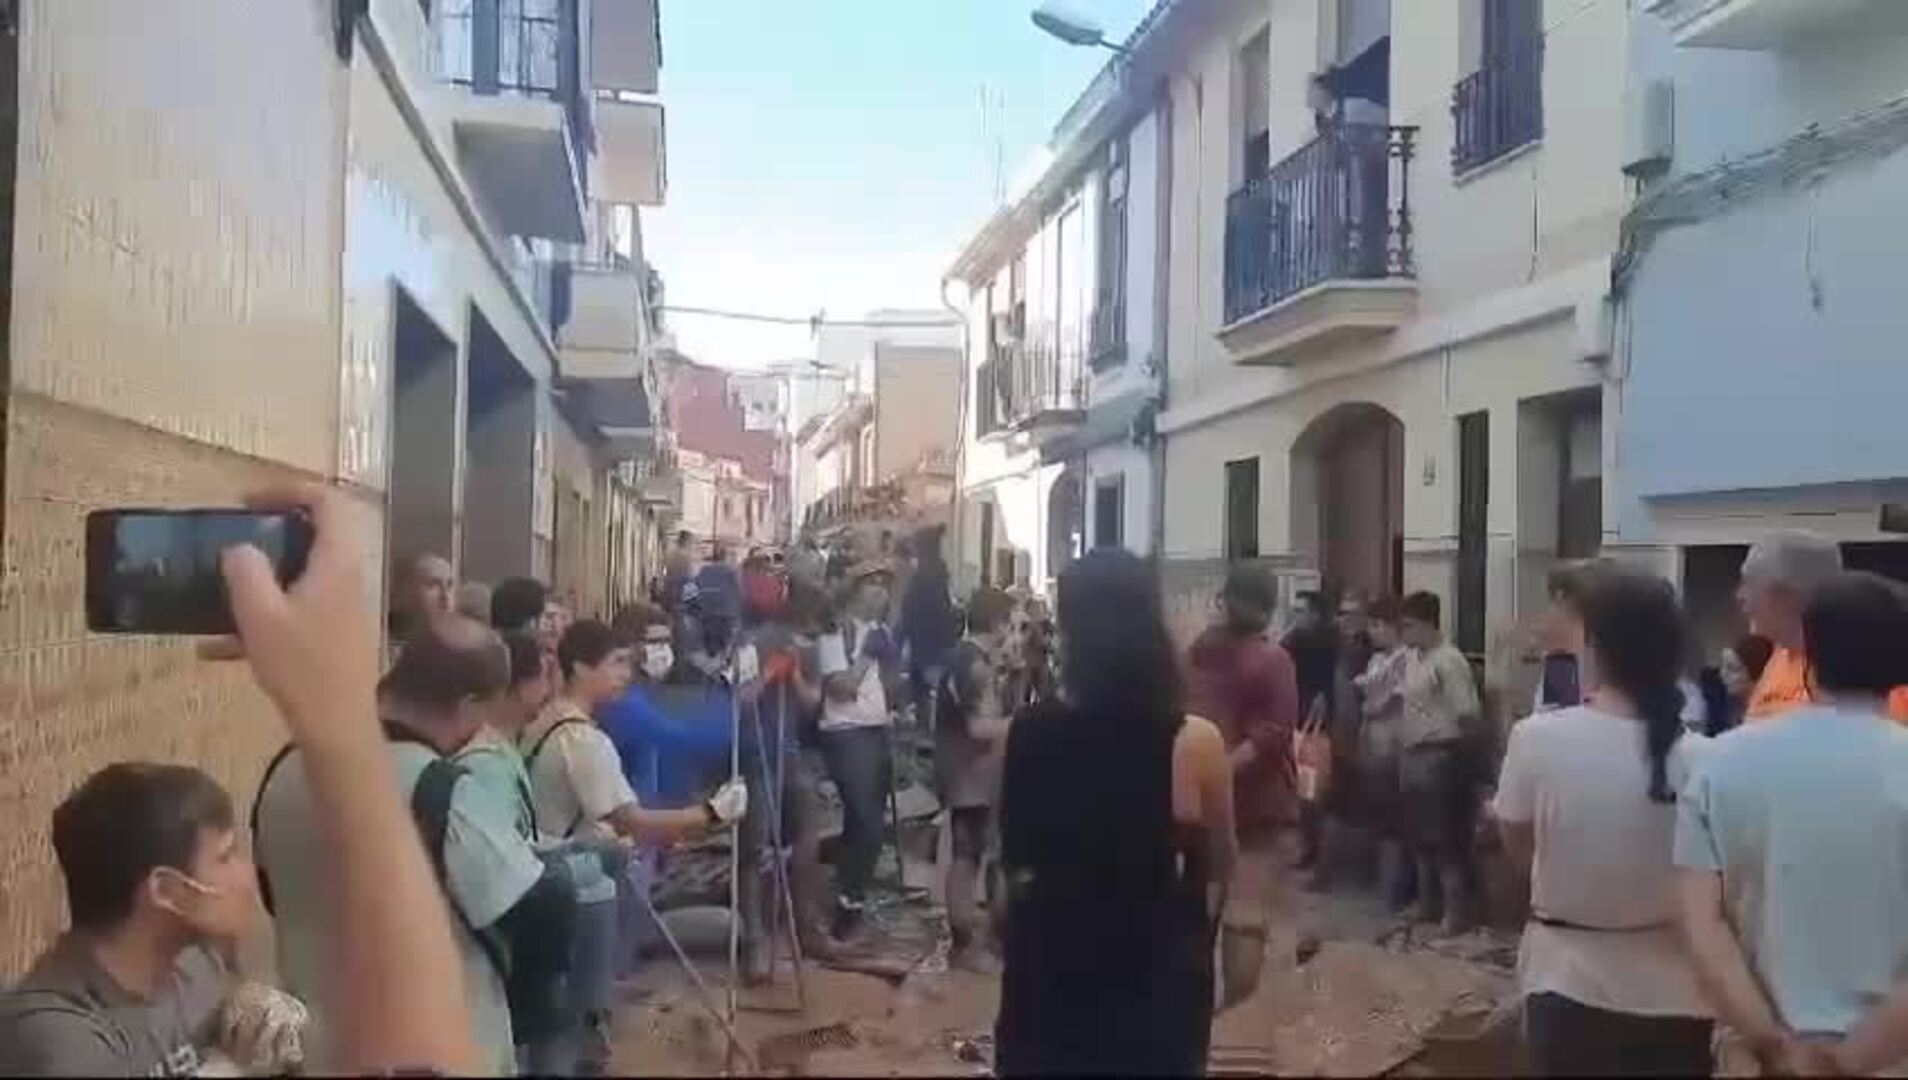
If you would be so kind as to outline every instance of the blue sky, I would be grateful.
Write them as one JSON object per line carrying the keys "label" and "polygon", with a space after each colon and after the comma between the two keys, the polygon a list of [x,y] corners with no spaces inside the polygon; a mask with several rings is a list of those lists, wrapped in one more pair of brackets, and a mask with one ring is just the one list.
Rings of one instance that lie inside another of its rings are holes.
{"label": "blue sky", "polygon": [[[806,316],[819,308],[844,319],[877,307],[938,307],[939,277],[956,250],[993,208],[993,138],[983,136],[982,89],[987,88],[1009,183],[1108,56],[1100,50],[1069,47],[1039,32],[1028,19],[1035,0],[662,0],[664,64],[661,95],[668,111],[669,203],[643,215],[648,255],[666,279],[668,303]],[[670,320],[684,351],[707,362],[743,368],[808,354],[808,332],[681,315]],[[1113,38],[1123,38],[1153,0],[1075,0],[1071,9],[1098,20]]]}

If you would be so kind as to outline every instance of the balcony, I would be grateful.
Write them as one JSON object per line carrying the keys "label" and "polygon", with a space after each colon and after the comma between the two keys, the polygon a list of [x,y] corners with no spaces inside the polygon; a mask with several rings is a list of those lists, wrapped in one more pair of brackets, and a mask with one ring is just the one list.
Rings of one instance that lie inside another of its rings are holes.
{"label": "balcony", "polygon": [[1543,84],[1544,55],[1541,37],[1496,58],[1487,59],[1478,70],[1457,84],[1453,96],[1454,141],[1452,151],[1453,172],[1461,175],[1483,167],[1541,139],[1544,132]]}
{"label": "balcony", "polygon": [[1790,46],[1807,37],[1871,11],[1896,6],[1876,0],[1649,0],[1649,10],[1664,20],[1679,46],[1775,51]]}
{"label": "balcony", "polygon": [[658,92],[662,57],[661,30],[658,0],[615,0],[615,2],[594,4],[591,14],[591,79],[596,89],[652,95]]}
{"label": "balcony", "polygon": [[1233,194],[1227,204],[1224,294],[1226,323],[1218,337],[1240,362],[1287,365],[1299,348],[1389,332],[1413,315],[1416,309],[1409,182],[1416,128],[1346,123],[1318,137]]}
{"label": "balcony", "polygon": [[646,274],[634,263],[621,259],[601,264],[578,263],[568,266],[568,315],[558,334],[560,364],[559,385],[572,412],[595,430],[609,456],[628,460],[647,453],[655,447],[654,380],[649,365],[651,326],[645,298]]}
{"label": "balcony", "polygon": [[681,474],[672,467],[664,467],[640,478],[636,485],[638,496],[644,504],[653,507],[680,508],[682,503],[683,483]]}
{"label": "balcony", "polygon": [[570,269],[570,297],[568,317],[558,334],[562,375],[572,379],[643,378],[651,333],[645,296],[647,276],[639,265],[627,260],[618,259],[604,263],[574,263]]}
{"label": "balcony", "polygon": [[1068,347],[1050,327],[1044,332],[1036,330],[1027,343],[995,343],[991,360],[982,364],[978,376],[980,397],[976,431],[983,435],[1004,431],[1032,434],[1037,442],[1049,435],[1070,430],[1081,422],[1085,411],[1084,372],[1079,344]]}
{"label": "balcony", "polygon": [[657,207],[665,202],[667,182],[665,111],[660,103],[599,95],[594,102],[599,145],[595,191],[605,201]]}
{"label": "balcony", "polygon": [[461,168],[487,210],[506,234],[576,243],[584,242],[588,190],[585,163],[594,140],[588,100],[581,90],[578,59],[577,0],[446,0],[436,17],[440,71],[457,89],[447,97]]}

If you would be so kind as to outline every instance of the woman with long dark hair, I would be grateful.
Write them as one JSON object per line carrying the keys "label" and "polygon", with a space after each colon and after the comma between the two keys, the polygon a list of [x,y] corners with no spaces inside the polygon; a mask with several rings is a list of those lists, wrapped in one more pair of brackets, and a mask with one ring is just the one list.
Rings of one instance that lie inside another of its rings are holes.
{"label": "woman with long dark hair", "polygon": [[1107,549],[1088,554],[1063,572],[1058,589],[1059,650],[1064,681],[1059,699],[1034,705],[1013,720],[1007,744],[1000,808],[1001,853],[1008,894],[1001,1003],[996,1026],[996,1071],[1003,1076],[1055,1074],[1193,1075],[1204,1073],[1212,1015],[1216,919],[1233,857],[1231,778],[1222,738],[1212,723],[1183,713],[1181,686],[1154,568],[1129,553]]}
{"label": "woman with long dark hair", "polygon": [[1686,731],[1679,680],[1686,632],[1673,589],[1660,578],[1614,568],[1600,573],[1581,599],[1585,633],[1585,704],[1532,715],[1512,730],[1493,810],[1514,864],[1530,869],[1532,922],[1524,935],[1519,966],[1525,999],[1526,1039],[1539,1075],[1709,1075],[1712,1020],[1699,992],[1676,920],[1677,906],[1672,852],[1677,794],[1706,738]]}

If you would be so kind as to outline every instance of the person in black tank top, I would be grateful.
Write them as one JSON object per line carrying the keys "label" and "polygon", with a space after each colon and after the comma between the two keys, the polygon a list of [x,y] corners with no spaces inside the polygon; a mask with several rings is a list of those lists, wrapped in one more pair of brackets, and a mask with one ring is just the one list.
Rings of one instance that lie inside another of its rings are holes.
{"label": "person in black tank top", "polygon": [[1061,700],[1032,706],[1015,718],[1008,738],[1000,808],[1002,852],[1008,896],[1001,1003],[996,1024],[996,1072],[1003,1076],[1061,1074],[1190,1075],[1205,1071],[1213,1001],[1214,920],[1207,887],[1217,876],[1202,829],[1175,824],[1173,752],[1185,721],[1173,648],[1164,624],[1157,582],[1148,565],[1126,552],[1108,550],[1090,553],[1063,573],[1059,586],[1060,638],[1067,681]]}

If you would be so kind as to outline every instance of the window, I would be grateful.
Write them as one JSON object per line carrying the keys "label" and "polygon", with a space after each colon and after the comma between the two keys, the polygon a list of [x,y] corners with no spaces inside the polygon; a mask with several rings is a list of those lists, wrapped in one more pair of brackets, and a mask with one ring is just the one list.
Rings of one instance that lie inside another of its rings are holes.
{"label": "window", "polygon": [[1124,358],[1127,287],[1128,235],[1129,141],[1124,134],[1109,142],[1106,167],[1101,188],[1098,264],[1090,356],[1095,368],[1119,364]]}
{"label": "window", "polygon": [[1474,655],[1485,652],[1487,589],[1489,463],[1489,413],[1481,411],[1459,416],[1457,592],[1454,641],[1460,651]]}
{"label": "window", "polygon": [[481,94],[501,90],[552,96],[561,89],[565,50],[571,46],[564,33],[564,11],[560,0],[435,0],[437,11],[434,21],[440,77],[449,81],[470,85]]}
{"label": "window", "polygon": [[1086,252],[1086,215],[1080,201],[1074,199],[1060,214],[1056,227],[1058,246],[1052,276],[1057,292],[1057,340],[1054,366],[1046,372],[1036,365],[1034,377],[1038,402],[1043,406],[1066,408],[1074,404],[1065,397],[1072,389],[1070,384],[1085,350],[1088,322],[1087,306],[1092,298],[1093,271],[1084,265]]}
{"label": "window", "polygon": [[1600,552],[1602,536],[1601,502],[1602,496],[1602,447],[1600,402],[1593,401],[1567,412],[1562,418],[1559,461],[1558,556],[1564,559],[1592,558]]}
{"label": "window", "polygon": [[1230,560],[1259,558],[1259,502],[1260,498],[1259,459],[1257,457],[1225,463],[1225,557]]}
{"label": "window", "polygon": [[1270,88],[1269,65],[1270,41],[1268,28],[1253,37],[1238,53],[1234,67],[1234,123],[1240,148],[1238,181],[1241,187],[1265,176],[1269,170],[1269,102]]}
{"label": "window", "polygon": [[1478,168],[1543,137],[1543,49],[1542,0],[1481,0],[1481,17],[1475,40],[1477,70],[1456,85],[1452,106],[1455,128],[1452,165],[1457,172]]}
{"label": "window", "polygon": [[474,46],[473,35],[474,13],[473,8],[474,0],[438,0],[438,10],[434,23],[437,46],[438,75],[448,81],[467,84],[472,82]]}
{"label": "window", "polygon": [[1124,499],[1124,475],[1100,479],[1095,485],[1093,542],[1096,548],[1117,548],[1123,546]]}

